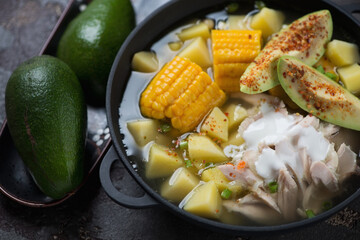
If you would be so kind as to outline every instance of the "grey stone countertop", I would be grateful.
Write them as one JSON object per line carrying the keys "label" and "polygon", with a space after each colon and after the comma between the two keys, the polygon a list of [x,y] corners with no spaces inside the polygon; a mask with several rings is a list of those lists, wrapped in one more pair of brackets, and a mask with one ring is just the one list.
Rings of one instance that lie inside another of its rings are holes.
{"label": "grey stone countertop", "polygon": [[[0,194],[0,239],[142,239],[146,240],[165,239],[231,239],[235,240],[246,239],[346,239],[360,239],[360,199],[356,201],[334,216],[327,220],[303,229],[278,235],[251,237],[229,236],[198,227],[184,220],[161,208],[154,208],[138,210],[130,209],[117,205],[106,195],[99,182],[98,175],[94,174],[82,190],[69,200],[62,204],[54,207],[41,209],[22,206]],[[6,83],[12,72],[20,63],[38,54],[69,0],[0,0],[0,126],[5,118],[4,97]],[[131,195],[137,196],[141,195],[142,191],[119,162],[114,166],[116,173],[115,180],[121,181],[121,190]],[[147,15],[168,0],[131,0],[137,13],[137,21],[139,22]],[[360,1],[356,0],[333,0],[341,5]]]}

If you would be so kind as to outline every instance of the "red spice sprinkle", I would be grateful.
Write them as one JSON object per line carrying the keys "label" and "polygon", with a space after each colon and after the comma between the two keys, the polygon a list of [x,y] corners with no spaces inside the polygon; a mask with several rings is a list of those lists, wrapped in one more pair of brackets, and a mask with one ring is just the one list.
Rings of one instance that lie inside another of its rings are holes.
{"label": "red spice sprinkle", "polygon": [[228,112],[227,112],[224,113],[228,118],[229,114]]}
{"label": "red spice sprinkle", "polygon": [[242,162],[241,160],[237,166],[238,171],[239,170],[245,168],[246,164],[246,162],[242,160]]}
{"label": "red spice sprinkle", "polygon": [[226,119],[222,120],[225,122],[228,120]]}

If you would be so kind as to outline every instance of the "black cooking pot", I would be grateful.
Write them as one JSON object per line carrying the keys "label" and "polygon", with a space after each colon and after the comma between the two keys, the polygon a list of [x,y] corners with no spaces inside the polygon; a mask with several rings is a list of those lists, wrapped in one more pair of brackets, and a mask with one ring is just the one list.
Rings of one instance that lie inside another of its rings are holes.
{"label": "black cooking pot", "polygon": [[[176,24],[189,17],[222,9],[230,2],[222,0],[179,0],[170,2],[156,11],[138,26],[130,35],[120,49],[114,62],[108,82],[106,104],[108,122],[112,138],[113,144],[103,160],[100,169],[100,178],[102,186],[110,197],[117,203],[130,208],[145,208],[159,205],[166,208],[177,215],[185,219],[210,229],[233,234],[248,234],[276,232],[294,229],[325,219],[337,212],[343,208],[360,195],[360,188],[350,196],[330,210],[323,213],[313,218],[276,226],[238,226],[225,224],[193,215],[181,209],[160,196],[157,192],[149,186],[133,167],[131,161],[127,155],[119,125],[119,108],[120,104],[123,100],[123,94],[128,82],[131,71],[131,61],[134,53],[144,50],[148,48],[172,27]],[[265,1],[268,6],[276,8],[289,9],[296,12],[300,16],[313,11],[323,9],[329,9],[333,17],[334,25],[334,32],[350,41],[356,42],[359,46],[360,36],[360,23],[350,14],[360,8],[360,4],[349,5],[342,9],[327,0],[321,1],[287,1]],[[118,191],[111,182],[110,175],[111,166],[117,159],[120,159],[132,176],[145,191],[145,195],[139,198],[128,196]],[[233,2],[249,5],[252,1],[230,1]],[[139,82],[131,82],[131,84],[139,84]]]}

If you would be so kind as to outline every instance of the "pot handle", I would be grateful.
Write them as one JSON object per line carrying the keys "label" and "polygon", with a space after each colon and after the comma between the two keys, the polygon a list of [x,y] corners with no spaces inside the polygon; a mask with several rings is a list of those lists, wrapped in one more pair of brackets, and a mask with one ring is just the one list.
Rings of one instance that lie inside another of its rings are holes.
{"label": "pot handle", "polygon": [[135,197],[129,196],[123,193],[116,189],[111,180],[110,175],[111,167],[113,163],[119,159],[119,157],[115,150],[113,145],[111,145],[104,158],[100,166],[99,175],[101,184],[103,188],[109,197],[117,203],[123,206],[130,208],[146,208],[155,206],[160,204],[151,197],[145,193],[142,197]]}

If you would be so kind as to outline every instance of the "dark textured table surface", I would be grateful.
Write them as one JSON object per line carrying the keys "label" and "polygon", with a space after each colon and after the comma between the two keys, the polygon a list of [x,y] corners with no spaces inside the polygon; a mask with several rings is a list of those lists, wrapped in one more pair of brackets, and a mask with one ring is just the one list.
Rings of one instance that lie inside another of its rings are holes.
{"label": "dark textured table surface", "polygon": [[[356,201],[338,214],[327,220],[301,230],[279,235],[255,237],[229,236],[200,228],[185,221],[160,208],[140,210],[127,209],[116,204],[110,200],[100,186],[97,174],[94,174],[90,180],[82,190],[67,202],[55,207],[43,209],[34,209],[20,205],[0,194],[0,239],[210,239],[325,239],[360,239],[360,199]],[[18,64],[38,54],[69,0],[0,0],[0,126],[5,119],[4,100],[5,87],[9,77]],[[123,191],[135,196],[143,194],[120,163],[114,167],[117,174],[113,177],[121,183],[118,187]],[[133,0],[133,4],[137,12],[138,22],[157,7],[168,1],[164,0],[151,1]],[[346,4],[359,1],[360,0],[333,0],[340,4]]]}

